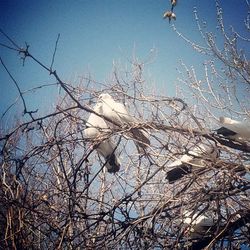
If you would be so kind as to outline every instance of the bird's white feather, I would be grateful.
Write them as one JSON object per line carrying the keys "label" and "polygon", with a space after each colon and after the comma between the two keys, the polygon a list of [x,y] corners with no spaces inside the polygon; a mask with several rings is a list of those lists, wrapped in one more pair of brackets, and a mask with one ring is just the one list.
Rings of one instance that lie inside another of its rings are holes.
{"label": "bird's white feather", "polygon": [[220,124],[224,127],[236,133],[236,135],[230,137],[233,139],[240,140],[250,140],[250,122],[243,121],[239,121],[231,119],[227,117],[220,117]]}
{"label": "bird's white feather", "polygon": [[219,151],[218,150],[214,145],[206,143],[200,143],[194,147],[190,150],[189,149],[188,153],[183,155],[178,159],[168,165],[169,170],[166,173],[166,179],[168,179],[169,183],[173,183],[178,180],[182,178],[184,176],[191,173],[192,172],[194,168],[205,167],[206,165],[206,160],[207,160],[211,161],[216,159],[219,155]]}
{"label": "bird's white feather", "polygon": [[[192,149],[188,151],[188,153],[181,156],[181,157],[170,164],[169,163],[168,167],[174,167],[179,166],[183,164],[191,164],[195,165],[201,163],[204,158],[216,158],[218,154],[218,153],[213,145],[201,143],[200,143]],[[195,162],[192,161],[195,159]]]}
{"label": "bird's white feather", "polygon": [[206,233],[208,229],[214,225],[215,225],[215,219],[211,216],[209,217],[205,215],[188,211],[184,211],[183,215],[184,215],[183,223],[189,226],[190,226],[189,231],[191,235],[192,238],[197,238],[201,237]]}
{"label": "bird's white feather", "polygon": [[[109,138],[104,140],[99,143],[96,149],[98,153],[100,153],[107,161],[106,166],[110,173],[111,172],[115,172],[119,170],[120,163],[118,158],[117,158],[114,154],[115,146],[115,144]],[[103,118],[93,113],[91,113],[86,123],[87,127],[84,131],[86,137],[93,139],[99,139],[97,138],[103,135],[103,134],[111,132],[111,131],[107,124]],[[97,103],[93,109],[96,113],[100,114],[102,106],[102,104],[101,103]],[[111,161],[107,160],[111,155],[114,155],[114,157],[114,161],[111,165]]]}
{"label": "bird's white feather", "polygon": [[214,219],[211,217],[206,216],[206,215],[195,213],[188,211],[186,211],[182,214],[184,214],[184,218],[183,222],[186,224],[193,225],[193,226],[206,227],[214,225]]}
{"label": "bird's white feather", "polygon": [[126,124],[130,124],[134,122],[136,122],[135,121],[134,117],[130,115],[124,105],[124,104],[116,102],[109,94],[105,93],[99,96],[99,98],[103,105],[102,106],[102,114],[114,122],[120,125]]}
{"label": "bird's white feather", "polygon": [[[131,125],[131,126],[135,125],[137,121],[136,118],[129,114],[124,104],[115,101],[112,97],[112,96],[106,93],[104,93],[99,96],[99,99],[102,104],[101,110],[101,114],[105,117],[111,120],[115,124],[110,124],[111,127],[127,125]],[[149,137],[148,133],[144,130],[135,128],[131,128],[131,132],[133,135],[133,139],[135,139],[141,147],[145,147],[150,144],[150,142],[148,138]]]}

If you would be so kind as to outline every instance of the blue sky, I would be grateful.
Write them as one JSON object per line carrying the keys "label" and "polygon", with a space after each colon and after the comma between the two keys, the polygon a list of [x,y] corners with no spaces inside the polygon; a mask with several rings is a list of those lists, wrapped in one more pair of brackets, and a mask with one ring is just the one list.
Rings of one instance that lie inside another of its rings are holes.
{"label": "blue sky", "polygon": [[[157,55],[153,63],[147,66],[145,71],[155,83],[160,93],[171,96],[175,95],[175,85],[178,74],[176,69],[179,65],[180,58],[187,64],[198,68],[204,59],[190,48],[184,41],[173,32],[167,20],[163,20],[162,16],[165,11],[170,8],[170,1],[166,0],[99,0],[67,1],[63,0],[47,1],[14,0],[10,1],[2,0],[0,4],[0,27],[21,46],[26,42],[30,45],[30,52],[45,64],[50,65],[57,34],[60,33],[60,38],[54,66],[62,79],[67,81],[90,72],[93,79],[106,82],[110,75],[113,61],[127,63],[134,53],[139,59],[144,60],[152,48],[157,49]],[[196,6],[200,16],[206,21],[210,31],[215,31],[216,22],[215,1],[179,0],[175,10],[177,17],[175,24],[178,30],[195,41],[201,41],[194,19],[193,7]],[[27,60],[24,67],[17,53],[0,47],[0,55],[8,68],[18,82],[22,91],[47,83],[53,83],[56,81],[31,60]],[[225,0],[220,2],[224,10],[224,16],[227,24],[239,25],[247,15],[244,0]],[[26,96],[28,107],[41,110],[50,106],[56,101],[57,87],[49,87]],[[18,97],[18,92],[1,65],[0,70],[0,85],[1,89],[0,96],[1,103],[0,114]],[[0,42],[6,44],[6,40],[0,35]]]}

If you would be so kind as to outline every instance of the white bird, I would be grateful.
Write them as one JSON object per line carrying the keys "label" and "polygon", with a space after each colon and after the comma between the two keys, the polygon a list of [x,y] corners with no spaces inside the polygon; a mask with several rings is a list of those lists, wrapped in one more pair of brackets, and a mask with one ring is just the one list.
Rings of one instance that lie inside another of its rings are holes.
{"label": "white bird", "polygon": [[168,168],[172,168],[171,170],[167,172],[166,180],[167,178],[169,182],[169,183],[173,183],[189,173],[191,173],[194,167],[204,167],[205,163],[206,160],[210,160],[210,161],[215,159],[219,156],[219,152],[217,148],[210,144],[200,143],[193,148],[193,149],[188,151],[187,154],[182,155],[180,159],[175,160],[175,161],[168,165]]}
{"label": "white bird", "polygon": [[230,139],[231,139],[242,142],[242,141],[246,141],[250,140],[250,122],[242,121],[238,121],[231,119],[227,117],[220,117],[220,124],[223,126],[217,130],[217,133],[222,135]]}
{"label": "white bird", "polygon": [[[102,105],[100,113],[110,120],[116,124],[112,124],[110,125],[114,127],[115,125],[119,126],[130,125],[132,126],[139,122],[138,121],[135,117],[129,114],[125,107],[122,103],[119,103],[114,100],[110,94],[104,93],[99,96],[99,100],[101,101]],[[147,132],[144,130],[136,128],[131,128],[130,130],[134,138],[138,143],[140,146],[144,148],[150,145],[150,141],[149,141]]]}
{"label": "white bird", "polygon": [[[120,164],[119,159],[116,157],[115,152],[116,145],[113,143],[110,138],[103,140],[98,144],[96,149],[99,154],[103,156],[106,162],[106,167],[109,173],[114,173],[120,170]],[[104,119],[97,115],[93,113],[91,113],[87,121],[86,125],[87,127],[84,131],[85,135],[89,138],[98,140],[104,133],[104,135],[111,132],[111,131]],[[96,113],[100,114],[102,106],[102,103],[97,103],[93,109]]]}
{"label": "white bird", "polygon": [[198,212],[194,213],[195,212],[186,211],[185,210],[183,214],[184,218],[183,223],[189,226],[190,226],[189,231],[190,234],[192,238],[198,238],[203,236],[211,227],[215,225],[215,221],[213,217],[211,216],[209,217]]}

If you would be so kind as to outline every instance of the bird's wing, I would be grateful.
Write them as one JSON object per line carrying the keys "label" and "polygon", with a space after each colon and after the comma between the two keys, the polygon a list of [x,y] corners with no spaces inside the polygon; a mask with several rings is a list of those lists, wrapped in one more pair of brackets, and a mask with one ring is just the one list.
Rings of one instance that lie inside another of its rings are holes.
{"label": "bird's wing", "polygon": [[[133,116],[129,114],[125,106],[121,103],[115,102],[114,106],[114,110],[117,114],[123,123],[132,125],[139,121]],[[149,135],[145,130],[136,128],[132,128],[131,131],[135,140],[137,140],[140,147],[148,147],[146,146],[151,144],[150,143],[149,138],[148,140]]]}
{"label": "bird's wing", "polygon": [[100,135],[100,133],[105,133],[110,132],[110,130],[107,124],[104,120],[104,119],[100,117],[93,113],[91,113],[86,123],[86,127],[87,127],[84,131],[85,135],[90,138],[94,138]]}
{"label": "bird's wing", "polygon": [[122,124],[123,122],[121,118],[118,114],[116,106],[116,104],[113,99],[107,99],[103,100],[102,110],[101,110],[103,115],[108,118],[112,121],[116,123],[117,124]]}
{"label": "bird's wing", "polygon": [[[135,117],[129,114],[124,104],[116,102],[114,105],[114,110],[118,115],[122,122],[123,123],[131,125],[135,125],[138,121]],[[131,131],[133,136],[136,141],[138,141],[138,145],[142,148],[144,148],[150,145],[149,134],[145,130],[136,128],[132,128]]]}
{"label": "bird's wing", "polygon": [[124,104],[114,101],[115,100],[111,97],[104,100],[103,101],[103,115],[104,115],[112,120],[117,123],[122,124],[129,124],[133,122],[135,122],[135,118],[129,114]]}
{"label": "bird's wing", "polygon": [[129,124],[137,121],[136,120],[136,119],[128,113],[128,112],[125,106],[121,103],[115,102],[114,105],[114,110],[124,123],[128,123]]}
{"label": "bird's wing", "polygon": [[[135,117],[129,114],[124,104],[117,102],[108,94],[103,94],[99,95],[101,96],[99,97],[103,104],[101,109],[103,115],[111,120],[115,123],[120,125],[124,125],[124,124],[133,126],[132,125],[136,124],[137,120]],[[151,144],[148,138],[149,136],[147,132],[141,129],[135,128],[131,128],[130,132],[132,133],[133,137],[137,142],[139,146],[144,148]]]}
{"label": "bird's wing", "polygon": [[95,127],[105,129],[109,128],[108,127],[108,126],[104,119],[101,117],[93,113],[91,113],[88,120],[87,119],[86,125],[89,127]]}

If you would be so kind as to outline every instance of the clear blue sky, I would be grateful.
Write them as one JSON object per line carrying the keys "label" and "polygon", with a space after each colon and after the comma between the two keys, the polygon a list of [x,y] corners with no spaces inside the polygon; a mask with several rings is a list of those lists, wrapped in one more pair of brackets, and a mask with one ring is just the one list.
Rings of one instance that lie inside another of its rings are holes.
{"label": "clear blue sky", "polygon": [[[151,79],[155,81],[162,94],[175,95],[175,85],[178,75],[176,69],[181,58],[188,65],[199,66],[203,60],[182,40],[172,30],[167,20],[163,20],[162,15],[170,6],[170,0],[104,0],[60,1],[0,0],[0,27],[19,44],[23,45],[25,41],[31,46],[30,52],[44,63],[50,65],[57,34],[61,33],[55,64],[55,68],[63,80],[70,80],[76,75],[83,75],[89,71],[94,79],[105,82],[111,73],[113,60],[125,62],[135,52],[136,56],[142,60],[146,58],[151,48],[156,48],[158,52],[154,63],[146,68],[146,73],[151,75]],[[201,17],[206,20],[211,31],[215,30],[216,22],[215,1],[179,0],[175,10],[177,17],[175,24],[177,28],[187,36],[195,41],[200,41],[194,18],[193,7],[196,6]],[[42,84],[56,82],[51,77],[32,61],[28,60],[23,68],[20,58],[17,53],[0,47],[0,55],[19,84],[22,91]],[[242,22],[246,15],[245,0],[225,0],[220,2],[224,10],[224,15],[227,23],[236,25]],[[13,102],[19,94],[1,65],[0,70],[0,87],[1,113]],[[46,89],[38,91],[33,98],[26,96],[29,107],[41,109],[55,103],[55,95],[58,91],[54,86]],[[6,43],[5,39],[0,34],[0,42]]]}

